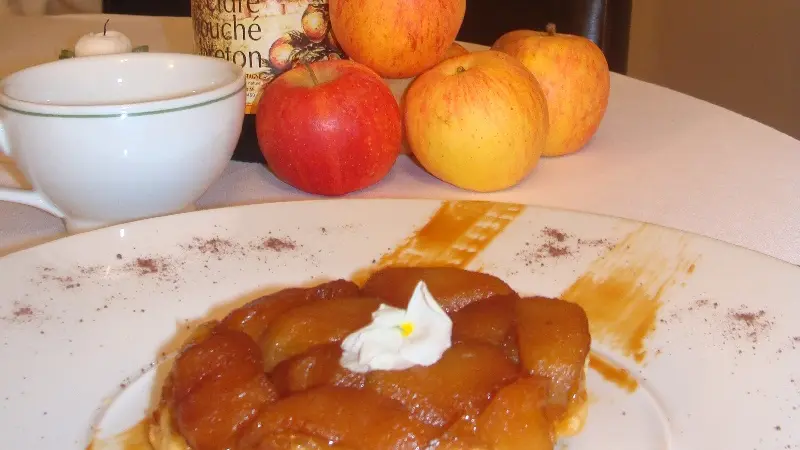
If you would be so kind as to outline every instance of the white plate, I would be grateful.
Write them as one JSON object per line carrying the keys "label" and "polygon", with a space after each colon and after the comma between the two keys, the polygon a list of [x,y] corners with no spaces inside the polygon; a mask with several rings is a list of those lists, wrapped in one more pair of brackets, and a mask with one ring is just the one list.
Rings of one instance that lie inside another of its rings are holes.
{"label": "white plate", "polygon": [[[624,220],[542,208],[480,203],[394,200],[331,200],[238,207],[153,219],[74,236],[0,259],[0,449],[85,449],[93,433],[92,428],[102,416],[99,435],[105,439],[139,422],[149,404],[155,371],[150,370],[156,357],[175,348],[176,339],[191,321],[217,317],[263,292],[338,277],[348,278],[400,245],[435,216],[440,226],[406,242],[399,258],[407,262],[454,261],[497,274],[522,294],[562,295],[581,303],[590,314],[595,352],[629,372],[638,386],[632,392],[594,369],[589,372],[590,412],[585,431],[567,444],[570,450],[683,449],[711,450],[800,449],[800,306],[800,270],[794,266],[724,243],[671,230]],[[289,241],[294,248],[266,248],[261,244],[272,237],[274,245]],[[637,351],[637,336],[650,324],[655,324]],[[431,250],[445,241],[453,244],[439,253]]]}

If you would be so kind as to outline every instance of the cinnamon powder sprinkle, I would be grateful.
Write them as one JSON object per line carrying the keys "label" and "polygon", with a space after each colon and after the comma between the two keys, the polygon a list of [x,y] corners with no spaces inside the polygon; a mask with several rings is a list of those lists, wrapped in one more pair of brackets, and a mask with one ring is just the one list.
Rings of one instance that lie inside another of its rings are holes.
{"label": "cinnamon powder sprinkle", "polygon": [[214,257],[219,260],[221,260],[226,257],[234,256],[246,256],[247,254],[245,247],[238,243],[230,240],[218,237],[206,238],[194,237],[191,244],[183,246],[185,249],[197,252],[203,255]]}
{"label": "cinnamon powder sprinkle", "polygon": [[142,276],[143,275],[154,273],[158,273],[160,269],[159,265],[154,259],[148,258],[137,258],[135,262],[135,266],[140,269],[139,272]]}
{"label": "cinnamon powder sprinkle", "polygon": [[237,246],[229,240],[218,238],[204,239],[198,238],[194,238],[194,245],[188,248],[195,248],[202,253],[206,253],[219,254],[230,250]]}
{"label": "cinnamon powder sprinkle", "polygon": [[101,266],[78,266],[78,269],[81,274],[89,276],[102,273],[105,267]]}
{"label": "cinnamon powder sprinkle", "polygon": [[564,242],[569,236],[568,234],[560,230],[549,227],[545,227],[542,231],[542,234],[547,237],[551,238],[559,242]]}
{"label": "cinnamon powder sprinkle", "polygon": [[745,322],[748,326],[754,326],[758,319],[762,318],[767,313],[763,310],[761,310],[756,313],[746,312],[732,312],[728,315],[733,319]]}
{"label": "cinnamon powder sprinkle", "polygon": [[0,316],[0,321],[5,321],[11,323],[28,323],[33,321],[36,319],[43,319],[42,314],[29,305],[24,305],[17,301],[13,302],[14,309],[6,316]]}
{"label": "cinnamon powder sprinkle", "polygon": [[[709,299],[700,299],[695,302],[695,306],[699,308],[705,307],[710,305],[711,306],[716,309],[720,305],[716,302],[711,303]],[[693,308],[689,308],[690,311]]]}
{"label": "cinnamon powder sprinkle", "polygon": [[[688,314],[704,314],[703,322],[715,325],[719,333],[729,342],[749,343],[755,351],[755,345],[771,331],[774,322],[766,310],[750,310],[745,304],[738,308],[723,310],[718,302],[703,298],[693,302],[687,307],[674,311],[669,315],[660,319],[660,323],[667,324],[682,323]],[[794,341],[800,343],[800,335]],[[743,353],[740,348],[739,354]],[[709,329],[709,333],[714,332]],[[778,350],[779,354],[783,350]]]}
{"label": "cinnamon powder sprinkle", "polygon": [[556,258],[564,256],[568,256],[572,254],[572,250],[566,246],[561,246],[555,245],[551,243],[548,243],[543,245],[539,250],[543,252],[549,257]]}
{"label": "cinnamon powder sprinkle", "polygon": [[261,248],[277,252],[281,252],[287,250],[294,250],[297,248],[297,244],[293,241],[287,238],[279,239],[281,238],[270,237],[263,241]]}
{"label": "cinnamon powder sprinkle", "polygon": [[[684,316],[690,313],[695,312],[699,313],[703,310],[716,310],[719,306],[719,302],[712,302],[706,298],[702,298],[695,301],[688,307],[677,310],[666,316],[659,319],[659,322],[663,324],[669,324],[680,323],[684,320]],[[705,322],[708,322],[707,318]]]}
{"label": "cinnamon powder sprinkle", "polygon": [[532,248],[531,243],[524,244],[528,247],[518,252],[516,256],[524,261],[525,265],[529,267],[544,267],[547,260],[553,260],[577,255],[585,248],[604,248],[608,250],[613,249],[615,243],[607,239],[588,239],[576,238],[562,230],[551,227],[545,227],[540,230],[540,235],[545,241],[537,247]]}
{"label": "cinnamon powder sprinkle", "polygon": [[531,243],[524,244],[528,247],[517,253],[517,257],[521,258],[528,267],[534,266],[544,267],[546,260],[553,259],[557,259],[570,256],[574,254],[575,250],[566,242],[571,236],[563,231],[550,227],[544,227],[541,231],[541,236],[545,238],[545,242],[535,248],[531,248]]}
{"label": "cinnamon powder sprinkle", "polygon": [[32,308],[28,306],[24,306],[26,307],[20,307],[12,313],[15,318],[26,317],[33,316],[34,312]]}
{"label": "cinnamon powder sprinkle", "polygon": [[177,277],[178,273],[175,268],[176,261],[162,256],[151,256],[149,257],[139,257],[129,262],[123,266],[123,270],[141,277],[149,276],[153,276],[163,281],[177,281]]}
{"label": "cinnamon powder sprinkle", "polygon": [[67,289],[72,289],[80,286],[80,282],[77,282],[73,276],[63,275],[54,275],[54,269],[50,268],[42,268],[43,272],[40,277],[38,281],[40,283],[42,282],[53,281],[61,285],[62,288]]}
{"label": "cinnamon powder sprinkle", "polygon": [[727,338],[733,338],[746,339],[752,343],[757,343],[761,337],[771,329],[772,325],[772,321],[767,318],[767,314],[765,310],[761,310],[754,312],[748,311],[742,307],[742,309],[729,311],[727,316],[729,321],[726,332]]}

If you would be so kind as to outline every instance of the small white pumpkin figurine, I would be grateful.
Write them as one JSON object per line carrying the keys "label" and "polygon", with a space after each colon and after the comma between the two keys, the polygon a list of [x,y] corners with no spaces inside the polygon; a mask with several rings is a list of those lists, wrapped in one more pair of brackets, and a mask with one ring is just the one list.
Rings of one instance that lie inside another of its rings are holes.
{"label": "small white pumpkin figurine", "polygon": [[59,59],[110,54],[114,54],[134,52],[148,52],[148,46],[139,46],[134,48],[129,38],[120,32],[107,29],[110,19],[105,22],[102,33],[90,33],[81,37],[76,44],[74,50],[62,50],[59,56]]}

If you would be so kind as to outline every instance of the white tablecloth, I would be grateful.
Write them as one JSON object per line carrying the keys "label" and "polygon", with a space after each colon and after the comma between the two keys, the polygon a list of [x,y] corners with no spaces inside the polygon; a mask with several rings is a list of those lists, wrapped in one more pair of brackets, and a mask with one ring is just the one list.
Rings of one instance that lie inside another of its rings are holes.
{"label": "white tablecloth", "polygon": [[[518,186],[500,193],[476,194],[451,187],[430,176],[403,155],[390,174],[377,185],[351,197],[481,199],[520,202],[618,216],[678,228],[737,244],[798,264],[800,256],[800,142],[750,119],[682,94],[622,76],[613,76],[611,97],[607,114],[595,138],[585,150],[567,157],[542,160],[535,172]],[[60,16],[56,17],[0,19],[0,76],[33,64],[50,61],[87,31],[101,29],[105,16]],[[199,202],[200,208],[310,198],[277,180],[262,165],[233,162]],[[62,236],[65,230],[59,220],[33,208],[0,202],[0,254]],[[192,51],[191,23],[187,19],[114,16],[110,26],[131,36],[135,45],[149,44],[153,51]],[[25,183],[7,160],[0,164],[0,184],[17,186]]]}

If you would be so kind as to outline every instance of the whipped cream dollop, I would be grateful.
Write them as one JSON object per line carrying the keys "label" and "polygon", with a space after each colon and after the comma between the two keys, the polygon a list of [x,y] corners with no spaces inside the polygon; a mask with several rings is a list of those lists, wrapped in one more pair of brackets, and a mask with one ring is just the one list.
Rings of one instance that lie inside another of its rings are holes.
{"label": "whipped cream dollop", "polygon": [[452,321],[432,295],[424,282],[420,281],[415,288],[407,308],[401,309],[382,304],[372,315],[372,323],[354,332],[345,338],[341,345],[343,353],[339,363],[345,368],[354,372],[365,373],[371,370],[404,370],[414,366],[429,366],[437,362],[451,345]]}

